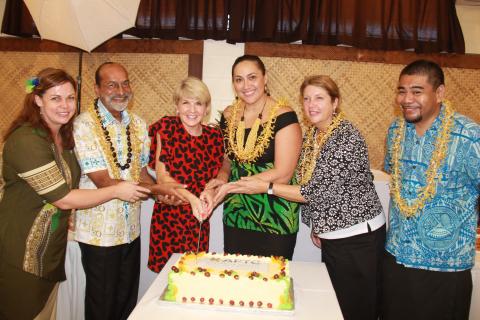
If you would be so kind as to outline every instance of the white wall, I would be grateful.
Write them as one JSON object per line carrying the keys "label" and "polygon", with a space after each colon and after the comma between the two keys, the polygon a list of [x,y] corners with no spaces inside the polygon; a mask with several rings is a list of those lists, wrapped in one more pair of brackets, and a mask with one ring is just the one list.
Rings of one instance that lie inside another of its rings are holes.
{"label": "white wall", "polygon": [[[0,26],[2,25],[4,13],[6,4],[6,0],[0,0]],[[4,34],[0,33],[0,36],[4,36]]]}
{"label": "white wall", "polygon": [[210,117],[210,122],[215,122],[220,119],[219,111],[223,110],[226,106],[232,103],[234,96],[231,79],[231,66],[236,58],[244,54],[244,44],[229,44],[224,41],[206,40],[204,43],[203,70],[203,80],[209,88],[212,98],[212,109]]}
{"label": "white wall", "polygon": [[456,5],[457,13],[462,29],[465,41],[465,49],[466,53],[480,54],[480,5],[474,6]]}

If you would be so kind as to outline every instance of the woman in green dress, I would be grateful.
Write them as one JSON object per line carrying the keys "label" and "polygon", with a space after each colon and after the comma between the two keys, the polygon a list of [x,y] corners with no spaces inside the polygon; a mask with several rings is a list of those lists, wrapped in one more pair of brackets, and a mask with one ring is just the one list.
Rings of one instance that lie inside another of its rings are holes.
{"label": "woman in green dress", "polygon": [[[302,139],[296,114],[285,101],[273,99],[268,92],[265,66],[258,56],[245,55],[236,59],[232,67],[232,82],[237,97],[235,103],[224,110],[220,125],[223,132],[227,156],[218,177],[209,182],[206,188],[217,189],[215,199],[218,203],[229,191],[228,181],[236,181],[245,176],[253,176],[270,183],[290,183],[299,157]],[[298,228],[298,220],[299,204],[268,194],[232,194],[225,197],[223,217],[224,231],[224,251],[230,253],[251,254],[267,256],[274,255],[292,259]]]}
{"label": "woman in green dress", "polygon": [[21,113],[12,123],[4,138],[3,165],[4,193],[0,205],[0,319],[48,319],[55,314],[56,296],[59,282],[65,280],[64,266],[68,224],[71,209],[90,207],[117,198],[127,201],[138,201],[149,190],[129,182],[122,182],[114,186],[95,190],[76,190],[80,176],[80,170],[73,152],[74,142],[72,132],[72,126],[76,108],[76,84],[74,79],[63,70],[48,68],[39,72],[38,76],[27,81],[27,93]]}

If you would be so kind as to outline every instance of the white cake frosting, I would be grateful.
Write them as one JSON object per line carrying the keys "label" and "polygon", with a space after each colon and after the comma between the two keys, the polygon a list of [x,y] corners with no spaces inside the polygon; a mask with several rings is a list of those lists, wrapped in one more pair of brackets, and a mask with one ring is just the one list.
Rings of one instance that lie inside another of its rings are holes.
{"label": "white cake frosting", "polygon": [[167,290],[164,295],[164,300],[186,303],[195,303],[253,308],[263,308],[287,310],[293,309],[292,282],[289,273],[288,261],[283,258],[206,253],[202,252],[197,254],[191,253],[183,254],[169,273]]}

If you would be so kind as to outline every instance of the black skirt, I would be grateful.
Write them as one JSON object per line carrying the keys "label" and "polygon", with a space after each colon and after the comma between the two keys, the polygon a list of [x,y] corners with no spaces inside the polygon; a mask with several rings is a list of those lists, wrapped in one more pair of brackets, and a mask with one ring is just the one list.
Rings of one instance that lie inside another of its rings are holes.
{"label": "black skirt", "polygon": [[297,233],[284,235],[268,233],[226,226],[224,223],[224,252],[232,254],[256,255],[261,256],[281,256],[290,260],[292,259],[296,242]]}

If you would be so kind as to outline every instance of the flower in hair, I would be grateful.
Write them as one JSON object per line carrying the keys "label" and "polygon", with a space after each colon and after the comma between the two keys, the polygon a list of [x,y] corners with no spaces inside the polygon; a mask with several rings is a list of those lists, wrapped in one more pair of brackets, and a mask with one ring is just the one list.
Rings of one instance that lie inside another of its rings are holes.
{"label": "flower in hair", "polygon": [[28,79],[27,78],[25,85],[26,93],[30,93],[33,92],[33,91],[38,84],[39,86],[39,78],[37,77],[33,77]]}

